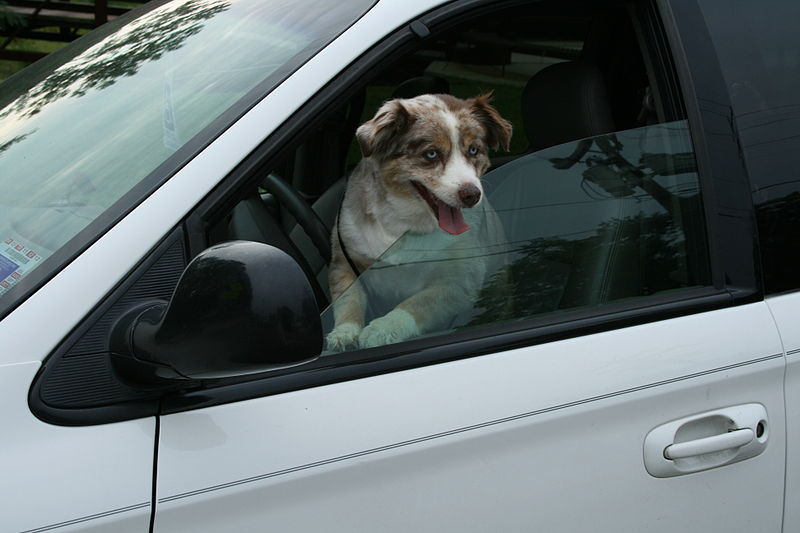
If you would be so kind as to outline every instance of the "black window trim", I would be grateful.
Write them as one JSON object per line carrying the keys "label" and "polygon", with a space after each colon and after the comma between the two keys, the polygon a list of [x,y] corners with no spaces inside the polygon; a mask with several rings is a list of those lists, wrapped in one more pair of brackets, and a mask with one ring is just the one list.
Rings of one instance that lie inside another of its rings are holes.
{"label": "black window trim", "polygon": [[764,292],[759,257],[758,236],[747,168],[738,138],[729,95],[712,43],[699,8],[694,0],[653,0],[656,5],[681,90],[693,143],[703,198],[714,287],[730,291],[735,303],[746,303],[763,300]]}

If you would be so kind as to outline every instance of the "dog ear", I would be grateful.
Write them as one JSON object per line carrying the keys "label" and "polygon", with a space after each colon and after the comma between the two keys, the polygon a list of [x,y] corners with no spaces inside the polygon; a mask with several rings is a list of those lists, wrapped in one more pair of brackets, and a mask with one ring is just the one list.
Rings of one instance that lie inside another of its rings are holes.
{"label": "dog ear", "polygon": [[395,140],[401,135],[409,130],[415,118],[402,103],[398,98],[384,103],[373,118],[360,126],[356,132],[356,138],[358,142],[363,156],[368,157],[374,154],[386,154],[390,152]]}
{"label": "dog ear", "polygon": [[468,101],[472,113],[479,121],[485,129],[487,136],[487,144],[493,150],[497,150],[501,145],[505,151],[510,151],[510,142],[513,130],[512,124],[501,116],[494,107],[490,105],[492,98],[491,92],[473,98]]}

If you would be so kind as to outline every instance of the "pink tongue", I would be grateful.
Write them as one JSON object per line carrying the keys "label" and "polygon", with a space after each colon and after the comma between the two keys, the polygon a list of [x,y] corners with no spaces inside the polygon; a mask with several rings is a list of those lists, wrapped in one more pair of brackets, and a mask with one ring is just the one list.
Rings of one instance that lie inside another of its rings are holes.
{"label": "pink tongue", "polygon": [[439,227],[451,234],[458,235],[468,230],[470,227],[465,221],[460,209],[452,207],[437,199],[436,201]]}

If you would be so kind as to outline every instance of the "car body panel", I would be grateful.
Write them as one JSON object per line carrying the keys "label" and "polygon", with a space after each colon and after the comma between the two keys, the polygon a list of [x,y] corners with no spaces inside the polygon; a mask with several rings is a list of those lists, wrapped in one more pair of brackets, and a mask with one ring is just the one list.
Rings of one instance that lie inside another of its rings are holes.
{"label": "car body panel", "polygon": [[[712,531],[779,531],[784,455],[782,381],[785,364],[776,330],[764,303],[679,318],[448,363],[162,417],[158,479],[156,531],[189,531],[191,521],[200,518],[207,531],[250,530],[263,526],[299,531],[322,527],[327,530],[438,531],[455,528],[462,531],[515,530],[534,523],[545,531]],[[642,446],[647,433],[658,425],[699,412],[756,401],[767,407],[771,431],[766,451],[752,460],[670,479],[653,478],[645,471]],[[743,479],[758,488],[742,490]],[[667,516],[662,529],[653,519]],[[606,485],[613,478],[613,492]]]}
{"label": "car body panel", "polygon": [[146,530],[150,521],[155,423],[154,418],[90,427],[64,427],[47,424],[35,418],[27,406],[28,387],[39,367],[38,362],[0,366],[0,390],[4,394],[3,415],[4,430],[0,450],[3,482],[0,486],[0,531],[84,530],[88,527],[98,527],[121,532]]}
{"label": "car body panel", "polygon": [[787,448],[786,481],[784,513],[784,531],[788,532],[800,529],[800,472],[800,457],[791,452],[800,446],[800,328],[798,328],[798,316],[800,316],[800,294],[792,293],[767,298],[767,303],[779,328],[786,357],[785,398],[786,406]]}

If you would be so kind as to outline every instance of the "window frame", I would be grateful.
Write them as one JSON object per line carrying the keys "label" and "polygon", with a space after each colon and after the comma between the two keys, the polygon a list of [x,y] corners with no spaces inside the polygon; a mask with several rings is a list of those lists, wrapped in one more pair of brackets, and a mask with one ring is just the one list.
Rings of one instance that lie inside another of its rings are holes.
{"label": "window frame", "polygon": [[712,274],[715,288],[729,291],[734,304],[748,303],[763,300],[764,294],[756,220],[749,176],[733,118],[730,97],[711,39],[697,4],[678,0],[655,0],[667,44],[670,49],[678,83],[682,93],[693,141],[704,202]]}
{"label": "window frame", "polygon": [[[728,147],[708,140],[704,134],[708,111],[702,110],[695,96],[697,89],[712,90],[723,81],[711,74],[700,80],[693,78],[667,0],[652,0],[633,6],[632,13],[638,23],[655,30],[654,34],[640,36],[646,60],[670,67],[661,81],[680,91],[672,97],[682,100],[692,134],[704,207],[712,285],[603,305],[593,309],[565,311],[554,316],[535,317],[507,324],[499,324],[327,357],[301,367],[247,377],[207,382],[203,389],[172,396],[162,404],[162,412],[171,413],[259,397],[493,353],[717,309],[761,299],[763,294],[756,280],[754,256],[746,246],[739,246],[741,238],[750,239],[746,225],[728,224],[729,210],[719,208],[718,189],[724,178],[713,156]],[[474,17],[524,4],[519,0],[497,3],[481,0],[467,0],[442,6],[392,32],[333,80],[235,169],[185,221],[191,257],[206,248],[205,235],[207,223],[219,213],[231,209],[237,192],[253,185],[258,174],[286,155],[298,140],[323,122],[324,112],[346,102],[360,87],[358,80],[369,76],[371,69],[413,51],[418,40],[443,31]],[[743,206],[745,218],[752,217],[752,204]],[[743,166],[735,175],[736,180],[746,179]],[[735,132],[731,129],[725,132],[733,139]]]}

